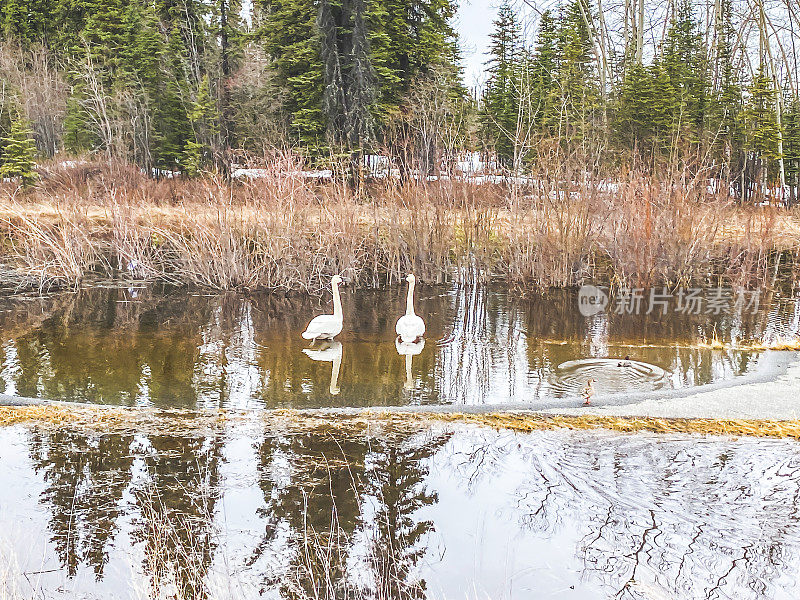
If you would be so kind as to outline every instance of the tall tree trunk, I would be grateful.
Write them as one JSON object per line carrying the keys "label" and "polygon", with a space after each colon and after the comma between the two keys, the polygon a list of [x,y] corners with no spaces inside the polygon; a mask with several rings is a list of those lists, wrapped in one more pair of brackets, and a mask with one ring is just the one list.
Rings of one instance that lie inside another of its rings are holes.
{"label": "tall tree trunk", "polygon": [[220,26],[221,78],[219,95],[220,101],[220,125],[222,153],[221,160],[222,170],[226,177],[230,174],[231,121],[230,108],[230,95],[229,90],[231,73],[228,16],[228,0],[220,0]]}

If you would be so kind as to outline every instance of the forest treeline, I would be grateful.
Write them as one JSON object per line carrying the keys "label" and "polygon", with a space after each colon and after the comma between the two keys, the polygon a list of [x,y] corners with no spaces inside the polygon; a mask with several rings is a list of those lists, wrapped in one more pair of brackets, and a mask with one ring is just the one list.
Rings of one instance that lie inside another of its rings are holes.
{"label": "forest treeline", "polygon": [[537,172],[537,165],[571,160],[593,174],[609,178],[627,170],[717,178],[741,197],[779,189],[794,201],[800,172],[800,103],[797,83],[800,11],[787,0],[707,0],[628,0],[604,6],[599,0],[570,0],[499,7],[486,56],[484,83],[469,90],[463,80],[458,38],[453,28],[457,0],[255,0],[244,8],[239,0],[0,0],[0,174],[31,182],[35,157],[91,155],[134,162],[149,173],[178,171],[189,176],[212,170],[230,174],[231,165],[264,160],[278,149],[291,148],[312,163],[344,164],[358,172],[366,155],[386,155],[403,174],[415,169],[432,175],[453,170],[463,152],[481,152],[485,163],[502,172]]}

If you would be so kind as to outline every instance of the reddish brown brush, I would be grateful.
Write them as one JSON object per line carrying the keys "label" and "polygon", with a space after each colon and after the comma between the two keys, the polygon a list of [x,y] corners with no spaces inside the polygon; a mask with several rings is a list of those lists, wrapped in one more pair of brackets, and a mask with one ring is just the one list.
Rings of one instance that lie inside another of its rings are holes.
{"label": "reddish brown brush", "polygon": [[469,282],[501,277],[513,285],[545,287],[576,285],[587,279],[605,279],[615,285],[679,285],[717,275],[739,284],[773,277],[776,257],[786,260],[800,249],[800,229],[795,211],[765,207],[742,207],[708,190],[706,181],[628,173],[611,182],[552,159],[542,159],[529,179],[490,183],[466,179],[381,179],[356,189],[344,178],[311,178],[303,175],[304,163],[289,153],[263,163],[258,178],[227,181],[220,177],[150,179],[129,164],[78,161],[43,166],[40,183],[24,193],[7,183],[0,188],[1,260],[10,279],[26,286],[73,285],[90,275],[194,284],[222,289],[320,290],[333,273],[346,273],[356,284],[372,286],[398,282],[410,270],[428,284],[454,278]]}

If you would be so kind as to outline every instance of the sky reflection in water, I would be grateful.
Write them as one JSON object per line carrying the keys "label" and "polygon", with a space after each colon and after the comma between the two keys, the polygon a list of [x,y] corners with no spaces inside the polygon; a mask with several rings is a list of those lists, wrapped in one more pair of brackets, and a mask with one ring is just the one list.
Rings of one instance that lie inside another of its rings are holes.
{"label": "sky reflection in water", "polygon": [[10,578],[25,595],[44,589],[47,597],[132,597],[169,584],[178,597],[304,597],[336,592],[337,597],[448,598],[796,598],[800,551],[797,499],[800,492],[800,445],[791,441],[553,431],[522,435],[468,427],[360,435],[277,431],[264,424],[243,431],[224,428],[192,437],[44,432],[19,427],[0,429],[0,486],[0,556],[19,565]]}

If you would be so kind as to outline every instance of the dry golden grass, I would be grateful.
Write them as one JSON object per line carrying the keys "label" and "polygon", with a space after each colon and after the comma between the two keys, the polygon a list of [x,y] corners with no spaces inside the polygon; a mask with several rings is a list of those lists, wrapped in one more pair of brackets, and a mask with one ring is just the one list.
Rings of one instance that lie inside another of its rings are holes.
{"label": "dry golden grass", "polygon": [[267,423],[271,428],[286,432],[309,432],[323,434],[394,434],[421,430],[437,423],[464,424],[525,432],[560,429],[583,430],[602,429],[630,433],[646,431],[661,434],[677,433],[800,439],[800,420],[678,419],[635,417],[542,415],[530,412],[471,413],[383,411],[363,411],[356,414],[344,414],[290,410],[266,411],[258,419],[254,413],[243,412],[229,413],[222,411],[213,414],[184,411],[158,411],[151,409],[72,407],[60,405],[0,407],[0,426],[27,424],[35,427],[83,429],[113,433],[126,433],[146,430],[171,435],[190,435],[200,430],[217,428],[225,424]]}
{"label": "dry golden grass", "polygon": [[545,415],[527,412],[469,413],[430,412],[365,412],[357,416],[312,415],[291,411],[283,411],[284,417],[290,419],[293,427],[311,430],[330,431],[352,430],[363,431],[379,426],[390,431],[397,427],[421,426],[436,423],[459,423],[524,432],[559,429],[587,430],[602,429],[631,433],[644,431],[663,434],[680,433],[786,438],[800,439],[800,420],[783,421],[728,419],[674,419],[635,417]]}
{"label": "dry golden grass", "polygon": [[35,189],[23,193],[0,184],[0,262],[25,285],[75,285],[88,274],[195,284],[221,289],[273,289],[318,291],[333,273],[344,273],[359,285],[372,286],[396,282],[412,269],[423,282],[432,283],[455,277],[464,280],[502,278],[513,284],[562,287],[580,284],[585,278],[604,279],[615,285],[685,284],[716,274],[741,284],[768,281],[778,253],[784,264],[797,258],[800,243],[798,213],[770,207],[742,207],[707,193],[703,187],[627,174],[613,190],[595,183],[574,184],[580,173],[563,165],[543,165],[535,186],[520,191],[499,185],[480,185],[464,181],[387,181],[370,183],[367,194],[358,195],[342,182],[317,183],[296,176],[300,166],[288,159],[267,166],[264,179],[229,184],[216,178],[152,181],[125,165],[89,165],[73,171],[53,166]]}
{"label": "dry golden grass", "polygon": [[786,339],[782,339],[766,343],[758,343],[734,344],[725,342],[715,337],[708,341],[701,342],[693,346],[686,346],[692,348],[697,348],[715,350],[726,350],[730,349],[744,351],[753,351],[757,352],[770,350],[771,351],[800,351],[800,338]]}
{"label": "dry golden grass", "polygon": [[67,428],[119,433],[146,431],[153,431],[173,434],[190,433],[217,427],[225,422],[226,417],[224,411],[214,414],[185,411],[163,411],[118,407],[71,406],[50,404],[25,406],[0,406],[0,427],[26,423],[41,428]]}
{"label": "dry golden grass", "polygon": [[645,431],[662,434],[677,433],[763,437],[800,439],[800,420],[781,421],[729,419],[672,419],[641,417],[583,416],[544,416],[528,414],[472,414],[436,415],[437,420],[462,422],[523,432],[529,432],[550,429],[573,429],[577,430],[604,429],[629,433]]}

